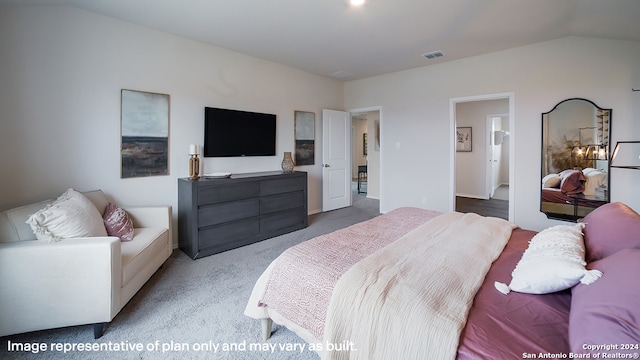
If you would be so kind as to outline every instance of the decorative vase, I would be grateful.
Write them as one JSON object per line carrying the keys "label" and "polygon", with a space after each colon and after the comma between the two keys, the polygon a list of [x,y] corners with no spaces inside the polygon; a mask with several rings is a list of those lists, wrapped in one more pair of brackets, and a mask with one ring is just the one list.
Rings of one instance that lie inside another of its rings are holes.
{"label": "decorative vase", "polygon": [[294,172],[293,171],[295,165],[293,160],[291,156],[291,152],[284,152],[284,157],[281,164],[282,170],[286,173]]}

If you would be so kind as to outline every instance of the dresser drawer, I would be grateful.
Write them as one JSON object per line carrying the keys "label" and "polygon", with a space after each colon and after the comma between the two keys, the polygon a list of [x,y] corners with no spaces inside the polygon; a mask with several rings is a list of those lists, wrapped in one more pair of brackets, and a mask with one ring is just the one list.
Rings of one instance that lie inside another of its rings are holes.
{"label": "dresser drawer", "polygon": [[199,233],[199,249],[206,249],[208,248],[229,245],[239,242],[246,238],[253,237],[260,233],[260,222],[258,218],[251,219],[229,223],[200,230]]}
{"label": "dresser drawer", "polygon": [[243,183],[233,184],[221,186],[216,186],[198,187],[198,205],[203,205],[238,200],[253,198],[258,196],[260,191],[259,183],[255,182],[247,182]]}
{"label": "dresser drawer", "polygon": [[260,219],[260,226],[261,232],[267,234],[276,233],[280,234],[287,230],[292,231],[302,228],[306,226],[307,215],[298,210],[292,210],[290,211],[280,212],[263,216]]}
{"label": "dresser drawer", "polygon": [[266,214],[284,210],[286,210],[304,207],[304,200],[305,193],[301,191],[294,192],[274,195],[266,196],[261,197],[260,202],[260,214]]}
{"label": "dresser drawer", "polygon": [[264,180],[260,182],[260,195],[267,195],[276,194],[295,191],[302,190],[306,189],[306,177],[291,177],[289,178],[268,180]]}
{"label": "dresser drawer", "polygon": [[251,199],[201,206],[198,211],[198,227],[200,228],[232,221],[257,216],[259,215],[260,203],[257,198]]}

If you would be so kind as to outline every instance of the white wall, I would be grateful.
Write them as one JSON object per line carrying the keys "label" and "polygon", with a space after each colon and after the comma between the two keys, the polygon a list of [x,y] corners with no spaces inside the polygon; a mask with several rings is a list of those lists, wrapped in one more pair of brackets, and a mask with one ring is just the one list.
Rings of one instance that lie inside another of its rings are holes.
{"label": "white wall", "polygon": [[[339,81],[306,73],[302,71],[72,8],[62,7],[19,7],[1,6],[0,11],[0,124],[0,210],[37,200],[57,196],[70,186],[82,191],[101,188],[115,201],[124,205],[170,204],[174,206],[174,219],[177,211],[177,178],[188,176],[188,144],[203,142],[203,107],[211,106],[277,114],[277,157],[204,159],[204,171],[246,172],[279,170],[284,151],[294,151],[293,119],[295,110],[316,112],[316,135],[322,132],[321,112],[323,108],[343,109],[343,84]],[[129,89],[170,94],[170,175],[120,180],[120,89]],[[321,210],[321,136],[316,137],[316,165],[296,168],[309,174],[309,212]]]}
{"label": "white wall", "polygon": [[[450,211],[453,182],[450,178],[451,151],[454,138],[450,138],[449,99],[461,97],[510,92],[514,93],[515,125],[510,131],[510,141],[514,143],[515,180],[510,184],[514,189],[514,221],[521,227],[538,230],[556,222],[547,219],[539,210],[541,115],[563,99],[578,97],[586,98],[605,108],[612,108],[612,140],[640,140],[640,93],[632,93],[631,89],[640,87],[640,42],[570,37],[509,50],[350,82],[345,87],[345,108],[360,108],[378,106],[384,107],[384,124],[382,132],[381,211],[386,212],[401,206],[416,206],[443,211]],[[640,211],[640,195],[635,184],[640,183],[640,170],[612,169],[611,197],[613,201],[623,201]]]}

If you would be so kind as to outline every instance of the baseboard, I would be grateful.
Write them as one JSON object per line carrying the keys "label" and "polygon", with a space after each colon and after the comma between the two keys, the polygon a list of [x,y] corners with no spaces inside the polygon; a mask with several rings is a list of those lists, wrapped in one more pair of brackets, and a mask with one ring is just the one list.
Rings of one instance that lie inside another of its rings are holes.
{"label": "baseboard", "polygon": [[472,194],[456,193],[456,196],[459,197],[472,198],[477,199],[488,200],[489,198],[485,196],[482,195]]}

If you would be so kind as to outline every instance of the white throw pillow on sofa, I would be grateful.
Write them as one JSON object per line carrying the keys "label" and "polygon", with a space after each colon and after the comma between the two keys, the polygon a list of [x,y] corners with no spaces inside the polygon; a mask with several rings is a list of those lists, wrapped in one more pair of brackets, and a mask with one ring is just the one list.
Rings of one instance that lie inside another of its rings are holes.
{"label": "white throw pillow on sofa", "polygon": [[495,288],[506,295],[512,290],[517,292],[533,294],[545,294],[567,289],[579,283],[589,284],[597,280],[603,274],[597,270],[585,270],[585,249],[582,231],[584,224],[580,223],[575,225],[559,225],[548,228],[535,235],[531,240],[527,249],[523,254],[521,259],[512,273],[512,280],[508,287],[505,283],[495,282]]}
{"label": "white throw pillow on sofa", "polygon": [[65,238],[103,236],[108,236],[101,215],[95,206],[87,197],[73,189],[69,189],[52,203],[30,216],[26,222],[30,225],[39,240],[47,240],[50,242],[55,242]]}

